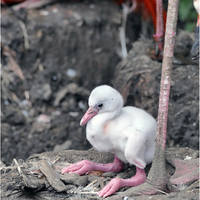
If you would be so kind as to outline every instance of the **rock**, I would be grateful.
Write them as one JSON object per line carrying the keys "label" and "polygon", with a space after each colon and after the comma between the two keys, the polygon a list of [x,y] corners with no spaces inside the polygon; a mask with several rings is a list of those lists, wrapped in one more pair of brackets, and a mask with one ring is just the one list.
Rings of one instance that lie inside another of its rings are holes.
{"label": "rock", "polygon": [[117,175],[115,174],[117,173],[111,172],[105,172],[104,174],[103,172],[103,177],[111,177],[111,178]]}
{"label": "rock", "polygon": [[88,181],[88,177],[86,176],[80,176],[77,174],[67,174],[67,173],[63,175],[60,175],[60,179],[66,183],[67,184],[72,184],[77,186],[81,186],[85,187],[86,186]]}
{"label": "rock", "polygon": [[74,83],[72,83],[68,85],[64,88],[63,88],[56,93],[54,102],[54,106],[58,106],[59,105],[61,100],[68,94],[73,94],[73,95],[77,94],[82,95],[86,96],[84,95],[89,95],[89,91],[85,89],[81,88],[83,87],[78,87],[78,85]]}
{"label": "rock", "polygon": [[40,133],[44,131],[49,129],[51,126],[51,124],[47,123],[41,123],[37,121],[36,121],[32,124],[31,133],[39,132]]}
{"label": "rock", "polygon": [[63,143],[64,144],[58,145],[58,144],[54,147],[53,151],[58,152],[64,150],[69,149],[70,145],[71,147],[72,141],[70,140],[68,140]]}
{"label": "rock", "polygon": [[47,178],[47,180],[52,187],[58,192],[62,192],[67,190],[68,189],[62,182],[59,178],[57,174],[53,171],[52,167],[49,165],[47,161],[43,160],[42,159],[39,163],[39,166],[41,171]]}
{"label": "rock", "polygon": [[26,122],[26,118],[25,117],[22,113],[19,108],[15,107],[17,108],[15,108],[11,106],[7,106],[4,111],[5,113],[5,114],[2,119],[2,122],[6,122],[12,125],[21,125],[25,123]]}
{"label": "rock", "polygon": [[34,85],[31,87],[30,94],[32,100],[39,100],[37,99],[48,101],[51,97],[52,94],[51,87],[50,85],[46,83],[46,84],[41,85],[39,84]]}

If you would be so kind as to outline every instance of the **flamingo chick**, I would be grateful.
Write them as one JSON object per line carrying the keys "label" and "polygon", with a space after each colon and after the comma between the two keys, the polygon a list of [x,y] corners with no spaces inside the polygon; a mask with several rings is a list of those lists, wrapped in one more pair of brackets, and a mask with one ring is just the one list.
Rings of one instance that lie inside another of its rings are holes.
{"label": "flamingo chick", "polygon": [[136,175],[129,179],[123,179],[115,178],[98,193],[100,197],[106,197],[112,194],[122,187],[127,186],[136,186],[145,182],[146,176],[144,169],[148,163],[152,162],[154,155],[157,123],[153,117],[143,110],[135,107],[129,106],[123,107],[123,99],[120,93],[110,86],[104,85],[95,88],[91,93],[89,99],[89,108],[81,120],[80,125],[82,126],[87,123],[86,131],[87,139],[97,151],[104,152],[110,152],[114,154],[115,158],[113,163],[103,164],[96,163],[86,160],[73,164],[63,169],[61,173],[77,173],[80,175],[85,174],[93,170],[98,170],[107,172],[110,171],[118,172],[124,169],[124,163],[129,163],[136,166]]}

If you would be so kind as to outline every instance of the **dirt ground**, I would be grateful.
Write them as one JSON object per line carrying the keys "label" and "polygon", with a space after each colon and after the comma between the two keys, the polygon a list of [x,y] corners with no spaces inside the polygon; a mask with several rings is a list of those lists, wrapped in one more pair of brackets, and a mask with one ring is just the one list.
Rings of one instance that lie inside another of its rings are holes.
{"label": "dirt ground", "polygon": [[[112,85],[121,92],[126,100],[126,105],[133,105],[144,109],[157,118],[159,86],[161,75],[161,63],[153,60],[147,55],[147,50],[154,47],[151,39],[152,31],[148,25],[149,34],[141,37],[141,19],[136,15],[131,16],[128,22],[127,31],[128,35],[127,42],[128,49],[131,49],[126,59],[121,59],[121,50],[119,38],[119,28],[121,24],[121,9],[111,1],[98,1],[66,2],[62,1],[37,9],[13,11],[6,7],[2,7],[2,33],[1,68],[2,94],[1,98],[2,112],[2,134],[1,159],[6,166],[13,165],[13,158],[26,160],[30,155],[50,151],[57,156],[64,149],[87,150],[91,148],[85,137],[85,129],[79,126],[80,120],[87,108],[87,100],[91,90],[96,86],[102,84]],[[198,61],[192,61],[190,51],[195,35],[178,29],[177,33],[170,99],[167,143],[167,147],[189,147],[193,149],[199,149],[199,136],[198,132],[199,118],[199,70]],[[74,155],[81,155],[81,159],[89,156],[87,151],[75,151]],[[55,199],[58,199],[59,194],[55,194]]]}
{"label": "dirt ground", "polygon": [[[134,166],[126,164],[124,170],[118,173],[110,172],[103,173],[98,171],[93,171],[86,175],[80,176],[77,174],[61,174],[61,169],[70,163],[74,163],[84,159],[99,163],[105,163],[112,162],[114,158],[112,154],[96,152],[93,148],[87,151],[79,150],[66,150],[58,152],[46,152],[39,154],[35,154],[28,158],[26,162],[19,160],[7,167],[3,166],[1,167],[2,171],[1,184],[2,191],[1,195],[2,199],[18,199],[22,200],[35,199],[53,199],[57,200],[72,199],[88,199],[93,200],[104,199],[97,196],[97,192],[102,188],[114,177],[129,178],[133,176],[136,170]],[[181,191],[178,192],[164,193],[149,196],[149,195],[132,196],[126,194],[127,187],[120,189],[117,194],[123,192],[124,198],[122,199],[147,200],[151,199],[154,200],[197,200],[199,196],[199,181],[196,181],[188,185],[184,185],[172,186]],[[173,158],[178,158],[183,160],[187,157],[194,159],[199,158],[199,151],[186,148],[171,148],[166,151],[166,155],[167,161]],[[169,177],[174,173],[174,168],[168,163],[166,163],[167,173]],[[121,199],[117,195],[113,195],[105,199],[116,200]],[[150,168],[149,164],[145,170],[147,174]]]}

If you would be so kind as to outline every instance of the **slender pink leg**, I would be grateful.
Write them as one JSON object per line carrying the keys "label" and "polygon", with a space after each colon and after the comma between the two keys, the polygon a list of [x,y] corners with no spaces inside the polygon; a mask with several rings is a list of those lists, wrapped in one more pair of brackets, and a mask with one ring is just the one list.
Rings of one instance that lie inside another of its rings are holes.
{"label": "slender pink leg", "polygon": [[162,0],[156,0],[156,34],[154,34],[154,40],[155,40],[157,44],[156,51],[156,55],[160,50],[162,53],[163,49],[163,37],[164,31],[163,14],[163,9]]}
{"label": "slender pink leg", "polygon": [[163,9],[162,0],[156,0],[156,34],[153,36],[158,37],[164,36],[163,35],[164,30],[163,19]]}
{"label": "slender pink leg", "polygon": [[114,171],[112,172],[117,172],[121,171],[124,167],[124,163],[115,156],[113,163],[103,164],[98,163],[94,163],[90,161],[86,160],[83,160],[77,163],[71,165],[65,168],[63,168],[62,173],[63,174],[68,172],[69,173],[76,173],[80,175],[85,174],[86,174],[93,170],[97,170],[107,172]]}
{"label": "slender pink leg", "polygon": [[29,5],[36,2],[41,1],[39,0],[26,0],[28,1],[24,1],[24,2],[19,4],[16,6],[14,7],[18,8],[16,10],[20,9],[21,8],[25,8]]}
{"label": "slender pink leg", "polygon": [[55,1],[57,0],[28,0],[26,1],[25,1],[19,4],[12,7],[14,10],[18,10],[22,8],[26,8],[27,9],[32,8],[36,8],[46,5]]}
{"label": "slender pink leg", "polygon": [[146,178],[146,175],[144,169],[139,169],[141,168],[136,167],[136,175],[133,177],[129,179],[123,179],[115,178],[110,181],[108,185],[107,185],[98,193],[100,197],[104,197],[104,198],[112,194],[118,190],[119,189],[126,186],[130,186],[131,187],[139,185],[145,182]]}

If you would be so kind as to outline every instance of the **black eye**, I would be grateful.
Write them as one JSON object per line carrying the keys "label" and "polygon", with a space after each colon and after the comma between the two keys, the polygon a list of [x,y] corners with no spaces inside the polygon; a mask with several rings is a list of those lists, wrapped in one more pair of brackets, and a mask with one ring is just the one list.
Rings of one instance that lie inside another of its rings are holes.
{"label": "black eye", "polygon": [[97,107],[102,108],[103,106],[103,104],[101,103],[97,105],[99,106]]}

